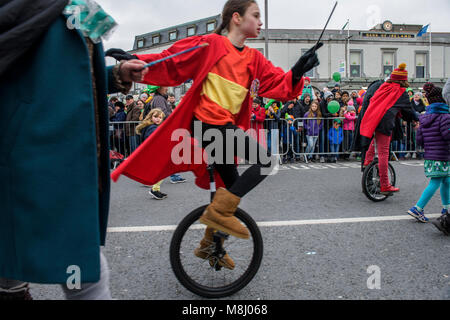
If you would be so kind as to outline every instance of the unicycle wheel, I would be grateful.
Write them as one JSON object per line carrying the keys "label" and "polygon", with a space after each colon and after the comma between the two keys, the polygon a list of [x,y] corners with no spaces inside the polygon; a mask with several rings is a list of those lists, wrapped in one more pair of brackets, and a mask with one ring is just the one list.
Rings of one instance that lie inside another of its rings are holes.
{"label": "unicycle wheel", "polygon": [[181,284],[190,291],[205,298],[218,298],[230,296],[245,287],[255,276],[261,264],[263,253],[263,241],[259,228],[253,219],[244,211],[238,208],[234,216],[249,229],[250,239],[240,239],[228,235],[223,241],[223,252],[228,253],[235,263],[235,268],[231,270],[217,265],[220,257],[215,249],[215,244],[212,244],[208,258],[202,259],[194,255],[194,251],[198,246],[205,233],[206,226],[197,222],[207,206],[205,205],[192,211],[180,222],[173,235],[170,246],[170,260],[173,271]]}
{"label": "unicycle wheel", "polygon": [[[367,198],[374,202],[378,202],[385,201],[390,195],[385,195],[381,193],[381,189],[379,172],[378,167],[378,160],[374,160],[370,165],[365,168],[362,179],[362,189]],[[389,162],[388,167],[389,180],[392,186],[396,186],[396,174],[393,167]]]}

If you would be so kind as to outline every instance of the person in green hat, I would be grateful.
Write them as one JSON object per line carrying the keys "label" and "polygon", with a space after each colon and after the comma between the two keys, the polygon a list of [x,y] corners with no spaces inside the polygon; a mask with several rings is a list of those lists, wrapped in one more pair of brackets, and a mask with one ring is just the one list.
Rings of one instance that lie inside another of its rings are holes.
{"label": "person in green hat", "polygon": [[410,99],[411,100],[412,100],[414,96],[414,92],[412,88],[411,89],[410,87],[406,89],[406,91]]}
{"label": "person in green hat", "polygon": [[[158,86],[148,85],[146,90],[142,91],[150,96],[149,97],[145,105],[144,110],[141,117],[142,119],[140,120],[145,119],[145,118],[152,108],[153,100],[155,93],[160,87]],[[166,114],[165,112],[166,116],[169,116]]]}
{"label": "person in green hat", "polygon": [[281,114],[280,105],[276,100],[272,99],[265,105],[267,119],[269,119],[265,122],[267,123],[267,133],[268,135],[267,140],[268,146],[268,150],[271,151],[272,143],[272,130],[278,130]]}

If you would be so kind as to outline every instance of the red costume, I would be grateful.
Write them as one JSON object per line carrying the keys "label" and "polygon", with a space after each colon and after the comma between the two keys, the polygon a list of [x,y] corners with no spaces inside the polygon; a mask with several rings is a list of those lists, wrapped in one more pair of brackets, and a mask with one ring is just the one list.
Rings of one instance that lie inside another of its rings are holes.
{"label": "red costume", "polygon": [[[206,164],[201,158],[202,154],[197,141],[191,137],[191,126],[195,109],[201,99],[203,84],[210,72],[222,57],[226,56],[229,52],[222,36],[215,34],[196,36],[177,41],[173,46],[159,54],[136,55],[139,59],[148,62],[154,61],[195,46],[208,42],[209,46],[186,53],[152,66],[144,79],[144,83],[162,86],[177,86],[192,78],[193,84],[180,104],[174,111],[167,120],[162,123],[150,138],[141,145],[111,175],[113,180],[117,181],[122,174],[142,183],[151,185],[175,173],[193,171],[197,178],[196,183],[200,188],[209,189],[209,178],[206,168]],[[257,79],[260,83],[258,95],[284,101],[290,100],[301,94],[304,83],[303,79],[293,86],[292,71],[286,73],[280,68],[274,67],[258,50],[249,48],[252,52],[253,58],[248,67],[251,83]],[[234,115],[235,123],[245,131],[250,127],[251,109],[252,100],[248,92],[238,114]],[[175,129],[184,129],[184,137],[188,139],[172,141],[172,135]],[[219,188],[225,186],[216,171],[216,181]],[[192,160],[179,163],[180,157],[185,157]],[[184,143],[183,152],[178,152],[181,147],[180,141]],[[188,148],[191,152],[186,154]]]}

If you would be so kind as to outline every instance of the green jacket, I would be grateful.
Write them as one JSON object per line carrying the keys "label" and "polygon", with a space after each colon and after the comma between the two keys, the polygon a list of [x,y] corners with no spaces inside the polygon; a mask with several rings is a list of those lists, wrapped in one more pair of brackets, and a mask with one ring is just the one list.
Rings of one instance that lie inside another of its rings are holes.
{"label": "green jacket", "polygon": [[[100,142],[103,147],[100,154],[101,170],[97,164],[96,124],[94,116],[93,89],[87,45],[79,30],[69,30],[66,26],[66,19],[62,14],[51,26],[36,46],[15,64],[0,82],[0,96],[2,100],[2,115],[0,119],[0,204],[0,277],[39,283],[65,283],[71,274],[67,273],[68,266],[76,265],[81,269],[81,282],[95,282],[99,280],[100,270],[99,250],[105,241],[108,216],[110,191],[107,93],[115,91],[112,82],[111,69],[106,68],[102,44],[95,45],[94,56],[94,69],[100,114],[99,119]],[[104,188],[99,193],[99,180]]]}

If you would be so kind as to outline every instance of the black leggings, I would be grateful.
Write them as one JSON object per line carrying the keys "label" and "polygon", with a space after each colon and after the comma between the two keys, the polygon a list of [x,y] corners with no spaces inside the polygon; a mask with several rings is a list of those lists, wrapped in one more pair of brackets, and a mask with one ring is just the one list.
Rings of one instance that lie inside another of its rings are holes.
{"label": "black leggings", "polygon": [[[192,125],[192,129],[194,133],[194,137],[201,142],[202,148],[207,149],[208,159],[209,164],[214,164],[214,168],[218,172],[228,191],[241,198],[253,189],[271,173],[271,167],[277,164],[277,159],[273,156],[255,140],[249,136],[241,129],[231,123],[224,125],[212,125],[204,123],[194,118]],[[234,159],[235,156],[248,161],[251,165],[240,177]],[[223,141],[222,143],[216,141],[216,136],[221,136]],[[210,146],[213,142],[217,142],[214,145]],[[210,134],[212,138],[207,138]],[[208,131],[207,135],[204,134]]]}

